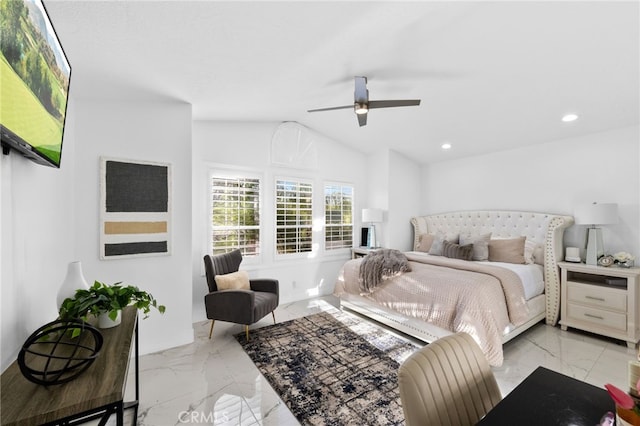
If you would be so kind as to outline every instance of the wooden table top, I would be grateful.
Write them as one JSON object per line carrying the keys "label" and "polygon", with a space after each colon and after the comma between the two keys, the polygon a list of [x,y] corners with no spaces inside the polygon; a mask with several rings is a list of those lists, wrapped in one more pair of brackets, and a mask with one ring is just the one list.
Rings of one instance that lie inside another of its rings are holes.
{"label": "wooden table top", "polygon": [[121,324],[113,328],[100,330],[104,339],[102,350],[92,365],[77,378],[64,384],[45,387],[28,381],[22,374],[16,360],[1,374],[1,425],[38,425],[80,413],[123,400],[132,345],[137,318],[137,311],[134,306],[123,309]]}

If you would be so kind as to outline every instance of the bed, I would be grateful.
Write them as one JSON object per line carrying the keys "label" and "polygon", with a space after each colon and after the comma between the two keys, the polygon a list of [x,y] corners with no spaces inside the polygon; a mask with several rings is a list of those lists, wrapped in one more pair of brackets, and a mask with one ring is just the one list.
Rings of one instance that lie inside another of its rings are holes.
{"label": "bed", "polygon": [[[555,325],[559,316],[560,281],[557,263],[562,257],[564,230],[573,224],[573,217],[546,213],[509,211],[463,211],[416,217],[411,220],[414,230],[413,250],[404,253],[411,270],[385,279],[371,291],[362,287],[363,279],[359,272],[363,259],[353,259],[343,264],[334,293],[341,299],[341,305],[427,343],[454,332],[465,331],[471,334],[481,347],[491,365],[498,366],[503,362],[502,345],[542,320],[551,325]],[[511,257],[514,244],[518,247],[516,252],[523,251],[524,263]],[[447,257],[430,248],[442,244],[445,239]],[[473,260],[461,260],[458,256],[470,259],[469,241],[473,241]],[[492,260],[488,261],[485,250],[491,248]]]}

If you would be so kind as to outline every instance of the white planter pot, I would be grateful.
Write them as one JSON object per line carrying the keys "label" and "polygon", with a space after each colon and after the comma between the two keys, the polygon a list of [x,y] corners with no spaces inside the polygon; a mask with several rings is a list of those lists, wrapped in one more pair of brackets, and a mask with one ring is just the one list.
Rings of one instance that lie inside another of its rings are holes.
{"label": "white planter pot", "polygon": [[121,322],[121,316],[122,312],[120,309],[117,314],[117,316],[115,320],[111,320],[111,319],[108,315],[108,313],[102,313],[98,315],[98,327],[102,329],[105,329],[114,327],[120,324]]}

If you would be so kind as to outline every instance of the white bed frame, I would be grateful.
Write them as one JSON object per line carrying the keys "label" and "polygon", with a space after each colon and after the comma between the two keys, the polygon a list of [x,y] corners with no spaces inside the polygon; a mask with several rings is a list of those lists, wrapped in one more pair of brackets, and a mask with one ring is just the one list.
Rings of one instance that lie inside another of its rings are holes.
{"label": "white bed frame", "polygon": [[[562,259],[564,230],[574,223],[573,217],[547,213],[511,211],[460,211],[412,218],[411,222],[414,228],[414,250],[418,247],[420,235],[442,232],[446,234],[459,233],[485,234],[491,232],[493,238],[508,238],[524,236],[542,246],[544,261],[545,293],[545,310],[531,318],[523,324],[513,328],[503,335],[503,343],[512,339],[543,319],[550,325],[555,325],[559,319],[560,301],[560,276],[557,262]],[[341,305],[410,336],[429,343],[452,332],[433,325],[421,320],[409,317],[377,304],[363,297],[344,293],[340,296]]]}

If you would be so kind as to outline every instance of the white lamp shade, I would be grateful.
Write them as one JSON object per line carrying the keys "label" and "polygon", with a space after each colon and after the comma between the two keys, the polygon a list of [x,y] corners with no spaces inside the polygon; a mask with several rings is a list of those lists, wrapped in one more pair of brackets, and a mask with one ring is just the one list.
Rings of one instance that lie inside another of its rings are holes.
{"label": "white lamp shade", "polygon": [[618,221],[618,206],[614,203],[604,203],[600,204],[596,203],[587,204],[576,207],[574,214],[575,223],[579,225],[599,225],[616,224]]}
{"label": "white lamp shade", "polygon": [[363,209],[362,212],[362,222],[376,223],[384,221],[383,220],[383,211],[380,209]]}

